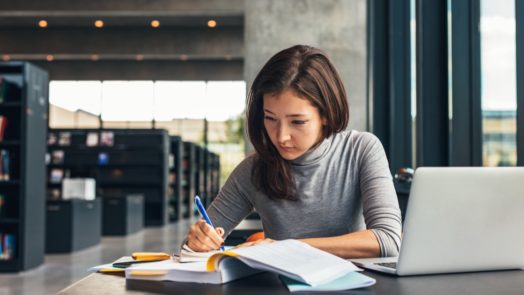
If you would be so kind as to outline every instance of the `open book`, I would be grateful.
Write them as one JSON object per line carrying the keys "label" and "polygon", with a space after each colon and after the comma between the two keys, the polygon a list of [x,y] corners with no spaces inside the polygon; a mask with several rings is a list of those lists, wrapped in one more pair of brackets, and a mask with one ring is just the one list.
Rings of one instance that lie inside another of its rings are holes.
{"label": "open book", "polygon": [[272,243],[258,245],[215,253],[204,262],[182,263],[173,259],[159,262],[137,264],[126,269],[126,279],[161,280],[218,284],[224,283],[263,271],[271,271],[311,286],[323,285],[346,275],[351,272],[358,270],[352,263],[339,257],[315,248],[296,240],[285,240]]}
{"label": "open book", "polygon": [[182,262],[207,262],[208,258],[213,255],[217,253],[219,253],[222,251],[217,250],[205,252],[197,252],[193,250],[186,244],[184,244],[180,252],[179,261]]}

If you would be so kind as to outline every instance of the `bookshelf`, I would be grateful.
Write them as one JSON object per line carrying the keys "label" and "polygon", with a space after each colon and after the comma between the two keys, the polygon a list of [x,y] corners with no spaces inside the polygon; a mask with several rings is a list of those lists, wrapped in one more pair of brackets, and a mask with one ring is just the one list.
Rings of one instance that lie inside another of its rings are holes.
{"label": "bookshelf", "polygon": [[[201,147],[195,144],[195,167],[194,171],[195,177],[195,194],[199,196],[203,202],[204,207],[207,207],[207,193],[205,190],[205,173],[204,168],[205,150]],[[196,211],[195,215],[198,215]]]}
{"label": "bookshelf", "polygon": [[184,152],[184,146],[181,137],[177,136],[171,136],[170,138],[169,183],[169,221],[176,221],[180,220],[183,215],[183,212],[181,204],[182,196],[183,192],[182,187],[182,181],[183,177],[182,172],[182,164]]}
{"label": "bookshelf", "polygon": [[53,129],[49,131],[48,142],[48,199],[57,199],[61,198],[61,183],[63,178],[70,177],[87,177],[95,179],[97,196],[123,198],[130,196],[142,195],[144,202],[144,226],[159,226],[167,223],[168,191],[168,170],[169,138],[165,130],[155,129]]}
{"label": "bookshelf", "polygon": [[208,154],[208,162],[207,169],[209,169],[208,174],[209,176],[208,181],[208,186],[209,194],[208,203],[210,204],[213,200],[218,194],[220,189],[220,156],[214,153],[210,152]]}
{"label": "bookshelf", "polygon": [[0,272],[16,272],[33,268],[43,263],[45,248],[45,143],[47,128],[48,100],[48,76],[47,72],[29,63],[23,62],[0,62],[0,249]]}
{"label": "bookshelf", "polygon": [[189,218],[194,215],[195,211],[194,203],[195,189],[195,157],[196,145],[193,143],[184,141],[183,145],[182,178],[182,190],[181,209],[183,218]]}

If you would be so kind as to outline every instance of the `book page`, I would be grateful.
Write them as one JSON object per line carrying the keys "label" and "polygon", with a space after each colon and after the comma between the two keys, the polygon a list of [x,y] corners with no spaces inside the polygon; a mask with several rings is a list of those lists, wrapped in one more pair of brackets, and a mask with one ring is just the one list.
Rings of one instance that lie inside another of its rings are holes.
{"label": "book page", "polygon": [[193,250],[188,246],[185,243],[182,247],[180,254],[180,258],[179,261],[182,262],[206,262],[208,258],[214,254],[221,252],[222,251],[217,250],[205,252],[197,252]]}
{"label": "book page", "polygon": [[252,267],[276,272],[295,279],[313,286],[326,283],[338,278],[352,271],[359,269],[349,261],[316,248],[312,247],[305,243],[295,240],[285,240],[272,243],[230,250],[229,252],[233,252],[239,255],[239,259]]}

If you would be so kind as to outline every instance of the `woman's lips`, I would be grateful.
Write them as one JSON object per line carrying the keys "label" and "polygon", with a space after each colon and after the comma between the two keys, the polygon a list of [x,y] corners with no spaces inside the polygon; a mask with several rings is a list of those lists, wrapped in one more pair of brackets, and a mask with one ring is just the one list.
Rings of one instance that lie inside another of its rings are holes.
{"label": "woman's lips", "polygon": [[294,149],[293,147],[289,147],[279,146],[279,147],[282,151],[289,152],[293,151]]}

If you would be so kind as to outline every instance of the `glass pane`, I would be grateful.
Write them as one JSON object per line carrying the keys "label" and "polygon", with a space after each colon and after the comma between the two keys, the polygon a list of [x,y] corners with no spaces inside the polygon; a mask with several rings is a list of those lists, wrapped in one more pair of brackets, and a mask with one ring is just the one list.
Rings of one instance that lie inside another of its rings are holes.
{"label": "glass pane", "polygon": [[153,81],[104,81],[102,84],[103,93],[102,104],[102,119],[105,121],[151,121],[153,117]]}
{"label": "glass pane", "polygon": [[203,81],[156,81],[154,87],[154,116],[156,121],[168,121],[174,119],[203,119],[205,116],[205,109],[206,83]]}
{"label": "glass pane", "polygon": [[241,115],[245,108],[246,90],[246,85],[244,81],[228,81],[224,82],[208,82],[207,86],[206,109],[206,116],[209,121],[224,121],[231,118],[235,118]]}
{"label": "glass pane", "polygon": [[416,90],[417,86],[416,75],[417,74],[416,67],[416,56],[417,52],[416,47],[416,0],[410,0],[410,76],[410,88],[411,110],[411,129],[412,134],[411,138],[412,150],[412,165],[415,169],[417,166],[416,129],[416,108],[417,110],[416,99],[417,95]]}
{"label": "glass pane", "polygon": [[483,135],[483,166],[515,166],[517,158],[516,153],[516,83],[515,4],[514,0],[481,0],[481,24],[480,28],[481,44],[481,91]]}
{"label": "glass pane", "polygon": [[65,109],[71,111],[82,110],[98,116],[101,110],[101,81],[51,81],[49,87],[49,99],[51,104]]}

